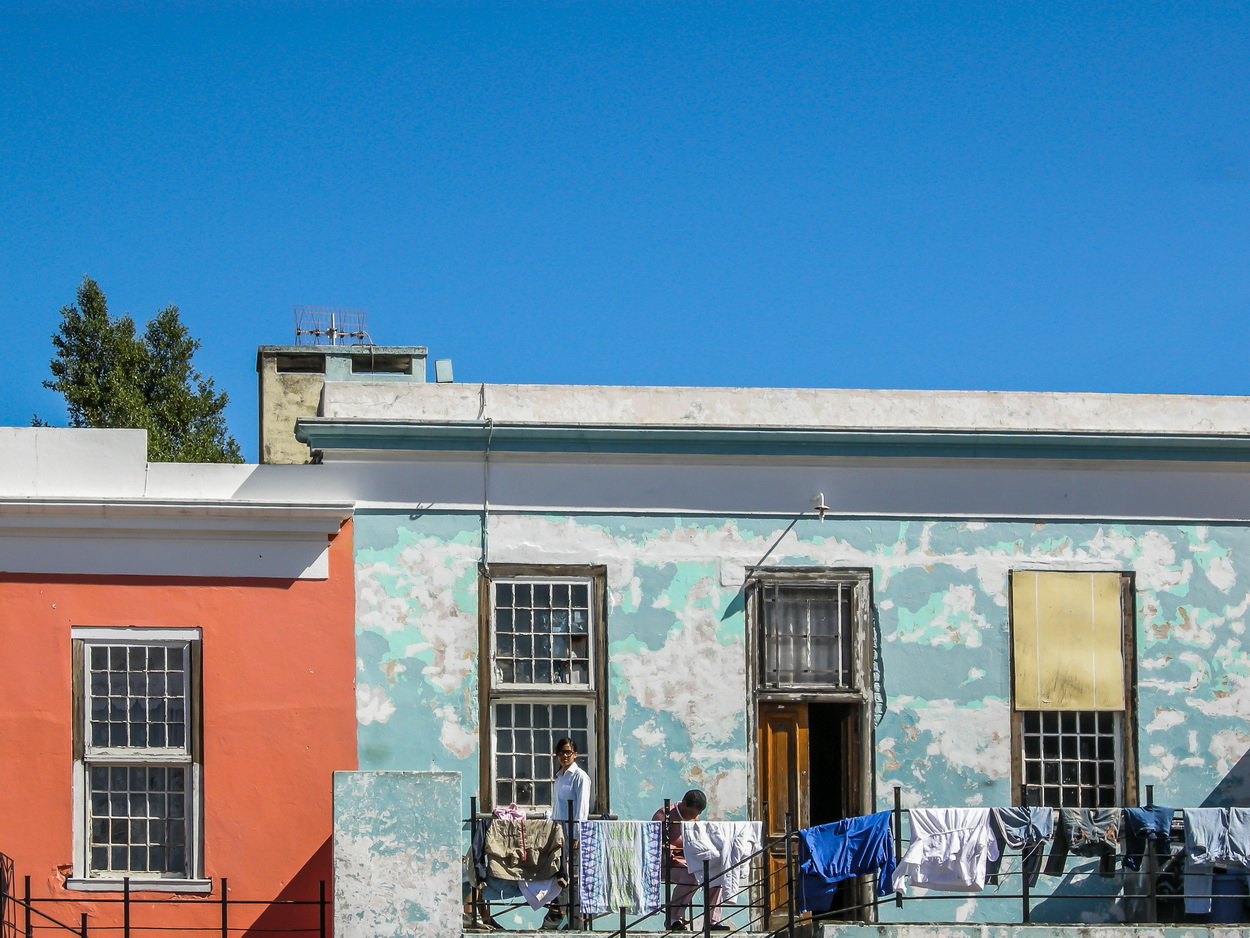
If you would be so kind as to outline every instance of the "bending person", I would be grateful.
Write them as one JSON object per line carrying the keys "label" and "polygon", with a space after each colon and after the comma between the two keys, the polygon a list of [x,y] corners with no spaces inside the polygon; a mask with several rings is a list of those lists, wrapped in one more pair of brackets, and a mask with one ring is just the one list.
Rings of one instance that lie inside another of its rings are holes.
{"label": "bending person", "polygon": [[[668,821],[668,848],[665,871],[669,881],[674,886],[666,913],[666,929],[671,930],[685,930],[689,927],[686,920],[689,907],[699,884],[688,868],[684,854],[682,822],[697,820],[707,805],[706,796],[700,789],[686,791],[681,801],[670,806],[667,817],[663,808],[656,811],[652,821]],[[722,887],[718,885],[708,888],[710,915],[709,931],[727,931],[730,927],[720,923]]]}

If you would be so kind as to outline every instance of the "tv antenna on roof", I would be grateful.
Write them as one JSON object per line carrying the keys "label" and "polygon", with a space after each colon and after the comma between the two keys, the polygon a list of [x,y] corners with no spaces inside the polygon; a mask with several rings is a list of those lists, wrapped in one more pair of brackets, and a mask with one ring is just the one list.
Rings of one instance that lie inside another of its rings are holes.
{"label": "tv antenna on roof", "polygon": [[373,344],[367,332],[367,312],[361,309],[330,307],[293,306],[296,345],[328,345]]}

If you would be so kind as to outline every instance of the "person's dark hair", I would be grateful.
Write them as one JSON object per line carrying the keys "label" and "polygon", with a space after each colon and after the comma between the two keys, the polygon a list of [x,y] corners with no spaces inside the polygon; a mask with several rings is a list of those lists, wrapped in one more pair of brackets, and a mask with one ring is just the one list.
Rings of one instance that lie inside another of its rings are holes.
{"label": "person's dark hair", "polygon": [[697,789],[693,789],[686,792],[682,800],[682,804],[688,808],[700,813],[707,807],[707,798],[703,791]]}
{"label": "person's dark hair", "polygon": [[553,753],[558,753],[560,749],[566,745],[576,754],[578,751],[576,745],[572,739],[566,737],[558,739],[553,748]]}

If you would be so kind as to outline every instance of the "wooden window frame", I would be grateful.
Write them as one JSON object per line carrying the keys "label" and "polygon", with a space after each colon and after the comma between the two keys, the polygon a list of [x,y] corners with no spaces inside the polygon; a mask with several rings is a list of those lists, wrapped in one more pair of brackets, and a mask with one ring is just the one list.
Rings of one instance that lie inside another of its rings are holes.
{"label": "wooden window frame", "polygon": [[[606,566],[600,565],[492,564],[479,577],[479,739],[479,798],[483,811],[495,806],[495,776],[496,768],[494,706],[498,703],[564,702],[589,704],[591,711],[588,727],[589,746],[593,751],[585,753],[585,767],[592,780],[591,814],[599,814],[609,806],[608,747],[606,692],[608,682]],[[497,686],[495,677],[494,606],[494,584],[498,581],[525,581],[537,584],[579,580],[590,584],[590,686],[530,685]]]}
{"label": "wooden window frame", "polygon": [[[1135,575],[1132,571],[1114,570],[1060,570],[1022,568],[1008,572],[1008,608],[1010,617],[1014,608],[1014,573],[1020,572],[1095,573],[1114,573],[1120,577],[1121,647],[1124,671],[1124,710],[1095,711],[1117,713],[1117,754],[1122,773],[1117,780],[1118,789],[1117,806],[1135,806],[1139,803],[1138,789],[1139,785],[1137,731],[1138,696],[1137,692],[1136,615]],[[1014,632],[1009,630],[1009,669],[1011,700],[1011,786],[1013,805],[1025,805],[1023,750],[1024,746],[1023,715],[1026,711],[1016,709],[1016,674],[1014,644]]]}
{"label": "wooden window frame", "polygon": [[[749,573],[746,584],[747,594],[748,632],[751,637],[751,653],[748,657],[748,678],[758,700],[814,700],[832,702],[865,702],[870,699],[873,682],[873,610],[871,570],[860,568],[817,568],[775,567],[755,569]],[[763,587],[773,585],[831,586],[851,583],[854,606],[850,620],[855,633],[851,638],[852,658],[852,683],[849,687],[826,684],[799,684],[769,685],[764,683],[765,639],[763,597]]]}

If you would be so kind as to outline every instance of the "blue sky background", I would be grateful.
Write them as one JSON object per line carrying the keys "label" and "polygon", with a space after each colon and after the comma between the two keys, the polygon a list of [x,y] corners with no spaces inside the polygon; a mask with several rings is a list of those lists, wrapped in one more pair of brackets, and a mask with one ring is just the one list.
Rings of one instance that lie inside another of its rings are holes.
{"label": "blue sky background", "polygon": [[365,307],[378,344],[421,344],[454,361],[457,381],[1143,391],[1245,394],[1250,279],[1250,7],[1240,3],[513,2],[30,3],[0,5],[0,280],[6,353],[0,385],[0,424],[66,420],[60,397],[41,388],[60,311],[86,273],[102,284],[113,310],[144,320],[173,302],[203,346],[196,363],[230,394],[229,422],[249,458],[255,458],[255,346],[293,341],[292,305]]}

